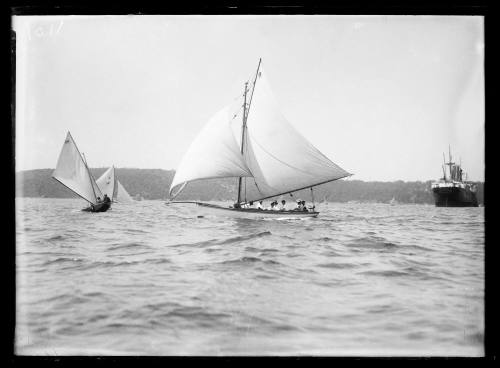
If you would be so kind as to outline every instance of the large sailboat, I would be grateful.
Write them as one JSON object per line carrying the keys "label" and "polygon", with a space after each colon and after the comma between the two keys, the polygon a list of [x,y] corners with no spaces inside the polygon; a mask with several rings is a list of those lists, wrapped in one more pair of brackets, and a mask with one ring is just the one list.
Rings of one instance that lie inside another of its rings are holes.
{"label": "large sailboat", "polygon": [[[194,201],[181,201],[185,203],[192,203],[215,214],[224,214],[236,217],[315,217],[320,213],[315,210],[313,187],[352,175],[334,163],[302,136],[285,118],[278,107],[259,60],[257,71],[249,88],[247,80],[242,97],[243,103],[225,107],[213,116],[194,140],[183,158],[176,172],[170,187],[170,203],[182,203],[172,200],[191,182],[203,179],[237,177],[237,198],[233,206],[226,207],[213,204]],[[282,199],[279,197],[304,189],[310,189],[314,204],[309,210],[301,211],[291,210],[279,211],[244,208],[250,204],[267,199]]]}
{"label": "large sailboat", "polygon": [[125,203],[129,203],[134,202],[132,198],[120,182],[117,177],[115,168],[112,166],[101,175],[96,181],[102,193],[107,195],[113,202]]}
{"label": "large sailboat", "polygon": [[103,194],[96,182],[70,133],[68,132],[58,159],[57,165],[52,175],[53,178],[89,203],[89,207],[82,209],[83,211],[96,212],[106,212],[111,206],[111,202],[101,202],[98,198],[103,199]]}
{"label": "large sailboat", "polygon": [[[467,180],[467,175],[463,170],[460,164],[452,162],[451,149],[449,149],[449,162],[446,162],[443,152],[444,163],[442,167],[443,171],[443,178],[436,182],[432,183],[431,187],[434,195],[435,203],[436,207],[478,207],[477,194],[477,188],[476,184]],[[449,170],[445,170],[447,166]]]}

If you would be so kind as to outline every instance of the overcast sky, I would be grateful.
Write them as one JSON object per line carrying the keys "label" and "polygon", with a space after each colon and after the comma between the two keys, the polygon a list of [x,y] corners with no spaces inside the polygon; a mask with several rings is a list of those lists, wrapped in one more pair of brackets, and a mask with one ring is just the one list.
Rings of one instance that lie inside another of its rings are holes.
{"label": "overcast sky", "polygon": [[355,175],[350,180],[410,181],[438,179],[441,175],[442,154],[451,145],[453,155],[460,157],[470,180],[484,180],[484,52],[483,17],[473,16],[142,16],[65,16],[15,17],[13,21],[17,33],[16,134],[16,170],[54,168],[67,131],[71,132],[80,150],[84,152],[91,167],[126,167],[175,169],[193,139],[210,117],[242,93],[244,82],[251,78],[261,57],[269,81],[284,115],[305,137],[334,162]]}

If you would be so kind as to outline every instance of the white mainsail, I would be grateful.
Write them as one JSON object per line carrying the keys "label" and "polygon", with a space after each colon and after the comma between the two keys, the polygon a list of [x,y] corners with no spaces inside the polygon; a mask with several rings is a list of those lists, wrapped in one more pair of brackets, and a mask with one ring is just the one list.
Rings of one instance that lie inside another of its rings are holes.
{"label": "white mainsail", "polygon": [[114,165],[107,170],[98,178],[96,182],[100,189],[103,195],[106,194],[109,198],[113,200],[116,196],[117,184],[115,174]]}
{"label": "white mainsail", "polygon": [[275,196],[310,187],[349,176],[349,173],[334,163],[324,155],[305,138],[288,122],[279,109],[263,71],[261,68],[257,75],[256,84],[247,118],[247,127],[244,145],[244,159],[253,175],[254,180],[247,180],[247,185],[254,185],[256,190],[252,191],[246,196],[245,201],[252,201]]}
{"label": "white mainsail", "polygon": [[58,160],[56,167],[52,175],[52,177],[60,182],[81,197],[93,204],[97,204],[97,196],[102,197],[102,194],[80,153],[69,131],[68,132],[60,154]]}
{"label": "white mainsail", "polygon": [[170,187],[170,195],[176,186],[185,183],[201,179],[232,177],[239,177],[252,176],[247,166],[244,161],[232,130],[231,125],[232,118],[230,108],[226,107],[213,116],[194,140],[183,158],[176,172]]}
{"label": "white mainsail", "polygon": [[[246,128],[243,144],[243,154],[241,154],[241,141],[237,141],[231,127],[232,118],[228,113],[230,109],[226,108],[215,115],[192,143],[178,168],[170,188],[170,194],[177,185],[199,179],[221,177],[245,177],[245,193],[242,200],[248,202],[272,197],[311,187],[351,175],[329,159],[316,148],[289,123],[280,111],[261,67],[259,69],[255,81],[246,120]],[[179,194],[182,188],[174,195]]]}

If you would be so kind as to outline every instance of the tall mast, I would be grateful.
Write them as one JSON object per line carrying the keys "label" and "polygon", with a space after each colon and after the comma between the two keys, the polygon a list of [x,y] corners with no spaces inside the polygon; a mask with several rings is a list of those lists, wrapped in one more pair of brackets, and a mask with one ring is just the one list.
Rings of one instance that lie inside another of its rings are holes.
{"label": "tall mast", "polygon": [[[244,96],[243,112],[242,119],[242,127],[241,148],[241,154],[243,154],[244,148],[244,143],[246,124],[246,104],[247,94],[248,88],[247,90],[248,80],[246,83],[245,81]],[[241,203],[241,191],[242,177],[239,177],[238,182],[238,194],[237,203]]]}
{"label": "tall mast", "polygon": [[443,151],[443,171],[444,177],[442,178],[446,181],[447,180],[446,175],[446,163],[445,154]]}
{"label": "tall mast", "polygon": [[[449,166],[450,179],[451,181],[455,180],[454,175],[453,177],[452,166],[453,165],[455,164],[452,162],[451,149],[449,145],[449,161],[447,164],[445,161],[445,165]],[[444,157],[444,152],[443,155]],[[446,181],[446,178],[445,179]]]}
{"label": "tall mast", "polygon": [[[245,82],[244,100],[243,111],[242,131],[241,146],[241,155],[244,151],[244,141],[245,135],[246,125],[248,114],[252,100],[257,78],[259,71],[261,63],[261,57],[259,61],[253,84],[252,93],[250,97],[249,105],[247,110],[246,102],[248,89],[247,88],[248,82]],[[237,203],[241,203],[241,191],[242,177],[239,177],[238,184],[238,194]]]}
{"label": "tall mast", "polygon": [[452,181],[456,178],[453,177],[452,166],[451,148],[451,147],[449,144],[449,166],[450,174],[450,178]]}

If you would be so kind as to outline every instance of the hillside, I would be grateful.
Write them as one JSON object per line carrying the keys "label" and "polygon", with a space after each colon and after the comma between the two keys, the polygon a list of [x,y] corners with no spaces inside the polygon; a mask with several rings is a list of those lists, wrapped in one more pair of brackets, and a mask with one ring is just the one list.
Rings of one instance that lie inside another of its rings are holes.
{"label": "hillside", "polygon": [[[434,203],[430,187],[431,181],[422,182],[418,181],[414,182],[395,181],[391,182],[366,182],[358,180],[340,180],[315,187],[314,194],[316,201],[344,202],[355,201],[388,203],[392,198],[401,203]],[[131,196],[147,199],[159,199],[164,200],[168,198],[168,190],[174,175],[174,170],[150,169],[116,168],[117,177]],[[51,178],[53,169],[39,169],[16,173],[16,196],[58,198],[70,198],[75,196],[72,192]],[[236,196],[236,187],[237,179],[212,179],[190,183],[186,188],[176,199],[181,200],[200,200],[204,201],[215,200],[234,200]],[[310,190],[304,190],[294,194],[294,198],[300,198],[310,201]],[[479,203],[484,204],[483,194],[484,184],[478,182],[478,197]],[[90,169],[96,179],[104,172],[106,168]],[[287,194],[284,199],[293,199]]]}

